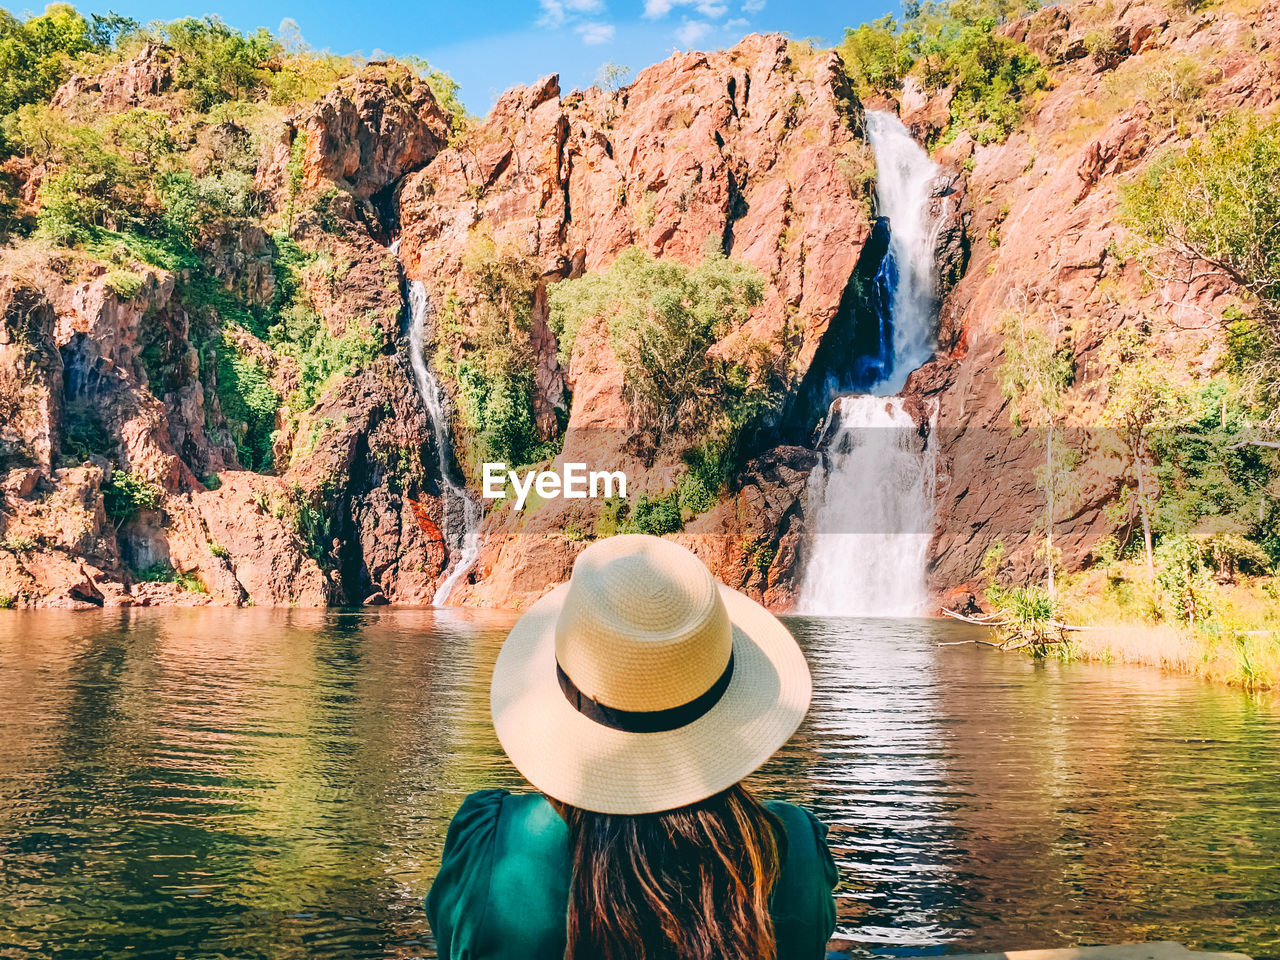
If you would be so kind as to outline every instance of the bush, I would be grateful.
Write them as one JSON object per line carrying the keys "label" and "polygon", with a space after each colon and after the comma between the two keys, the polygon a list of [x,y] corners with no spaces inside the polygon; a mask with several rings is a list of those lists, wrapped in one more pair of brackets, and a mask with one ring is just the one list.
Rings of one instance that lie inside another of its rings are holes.
{"label": "bush", "polygon": [[942,3],[910,1],[904,4],[904,18],[901,24],[889,16],[847,31],[839,48],[850,80],[860,96],[895,91],[909,73],[918,77],[926,89],[936,90],[955,84],[956,92],[950,107],[953,130],[966,129],[981,143],[1003,140],[1020,120],[1030,96],[1047,85],[1049,77],[1038,57],[1026,46],[996,31],[1008,17],[1035,9],[1039,3],[1004,0],[956,0]]}
{"label": "bush", "polygon": [[139,294],[145,285],[145,277],[128,270],[111,270],[103,277],[104,285],[121,300],[131,300]]}
{"label": "bush", "polygon": [[1169,151],[1123,194],[1123,211],[1128,225],[1179,260],[1194,259],[1213,266],[1254,297],[1273,337],[1280,322],[1280,121],[1265,123],[1250,115],[1232,115],[1217,122],[1205,137],[1192,140],[1183,148]]}
{"label": "bush", "polygon": [[1023,44],[996,32],[997,20],[988,18],[971,25],[945,27],[936,34],[921,41],[918,68],[926,85],[935,88],[956,84],[956,92],[950,107],[953,125],[968,131],[980,144],[1004,140],[1021,119],[1030,95],[1048,85],[1048,75],[1038,57]]}
{"label": "bush", "polygon": [[48,101],[56,89],[69,75],[71,58],[94,48],[96,39],[91,35],[89,23],[68,4],[55,3],[48,6],[44,14],[20,21],[6,10],[0,10],[0,113],[8,113],[25,104]]}
{"label": "bush", "polygon": [[207,589],[195,573],[182,573],[178,571],[170,564],[166,562],[158,562],[146,568],[134,571],[134,577],[138,582],[172,583],[178,584],[186,592],[207,593]]}
{"label": "bush", "polygon": [[269,469],[273,462],[272,442],[281,398],[270,382],[270,374],[257,358],[241,353],[233,341],[222,336],[217,349],[217,394],[222,411],[231,429],[241,464],[247,469],[257,471]]}
{"label": "bush", "polygon": [[859,96],[896,91],[913,62],[913,58],[893,16],[885,16],[869,24],[864,23],[856,29],[846,28],[843,41],[837,48],[845,64],[846,72]]}
{"label": "bush", "polygon": [[632,530],[627,531],[659,536],[677,532],[683,529],[678,490],[659,497],[651,497],[646,494],[641,494],[631,512],[631,522]]}
{"label": "bush", "polygon": [[1162,611],[1165,615],[1189,624],[1205,620],[1212,616],[1212,587],[1208,574],[1203,546],[1190,536],[1180,535],[1163,539],[1156,551],[1158,569],[1156,580],[1163,593]]}
{"label": "bush", "polygon": [[118,525],[134,516],[141,510],[156,510],[160,504],[163,492],[159,487],[138,475],[116,469],[103,489],[104,507],[107,518]]}

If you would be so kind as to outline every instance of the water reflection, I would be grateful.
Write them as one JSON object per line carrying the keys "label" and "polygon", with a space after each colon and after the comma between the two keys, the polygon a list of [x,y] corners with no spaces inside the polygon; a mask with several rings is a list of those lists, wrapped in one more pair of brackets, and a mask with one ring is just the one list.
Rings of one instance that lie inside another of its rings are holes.
{"label": "water reflection", "polygon": [[[521,785],[496,746],[487,718],[488,673],[510,616],[447,611],[139,611],[105,615],[7,612],[0,626],[0,957],[430,957],[431,951],[421,900],[435,868],[449,817],[466,792],[488,785]],[[980,647],[939,645],[964,635],[956,625],[929,622],[791,619],[810,657],[817,682],[814,709],[797,737],[754,778],[762,792],[810,803],[829,824],[843,879],[838,906],[842,930],[865,953],[913,954],[950,950],[1165,938],[1263,956],[1280,954],[1280,716],[1272,702],[1150,671],[1098,665],[1042,665]]]}

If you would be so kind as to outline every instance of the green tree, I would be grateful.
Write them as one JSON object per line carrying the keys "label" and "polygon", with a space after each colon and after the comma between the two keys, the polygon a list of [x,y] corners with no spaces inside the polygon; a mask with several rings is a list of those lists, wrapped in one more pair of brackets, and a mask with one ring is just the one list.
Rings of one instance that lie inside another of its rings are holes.
{"label": "green tree", "polygon": [[142,510],[155,510],[159,505],[163,495],[162,489],[139,475],[121,470],[115,470],[103,488],[104,510],[108,519],[113,522],[116,528]]}
{"label": "green tree", "polygon": [[1166,152],[1123,196],[1123,212],[1127,225],[1149,242],[1158,256],[1151,270],[1158,276],[1175,276],[1183,281],[1218,276],[1234,284],[1244,299],[1248,315],[1228,314],[1223,319],[1236,343],[1236,358],[1244,361],[1235,373],[1258,405],[1265,408],[1264,427],[1273,431],[1280,423],[1280,278],[1280,121],[1264,122],[1251,115],[1231,115],[1215,123],[1206,135]]}
{"label": "green tree", "polygon": [[691,438],[711,425],[742,421],[771,400],[773,371],[766,365],[758,343],[748,340],[734,348],[720,342],[740,328],[763,297],[763,280],[755,268],[709,248],[699,266],[691,269],[676,261],[660,260],[634,246],[623,252],[605,272],[558,283],[550,291],[550,325],[558,338],[562,361],[568,365],[578,333],[589,319],[605,318],[610,344],[623,367],[625,391],[637,421],[647,426],[655,450],[669,436]]}
{"label": "green tree", "polygon": [[1004,360],[999,373],[1003,395],[1010,401],[1009,420],[1015,431],[1031,430],[1045,453],[1045,463],[1036,473],[1036,482],[1046,493],[1046,508],[1043,516],[1044,538],[1042,552],[1046,563],[1048,596],[1056,598],[1055,571],[1056,555],[1053,540],[1055,518],[1064,496],[1069,493],[1076,454],[1062,435],[1065,424],[1065,395],[1071,381],[1072,367],[1069,352],[1062,348],[1056,315],[1046,324],[1024,303],[1006,310],[1003,318]]}
{"label": "green tree", "polygon": [[177,54],[176,85],[191,91],[193,106],[203,112],[218,103],[245,98],[266,84],[269,75],[263,63],[279,52],[279,46],[269,32],[263,28],[247,35],[230,27],[215,15],[201,18],[186,18],[172,22],[165,29],[166,38]]}
{"label": "green tree", "polygon": [[88,22],[67,3],[49,4],[44,14],[20,21],[7,11],[0,9],[0,114],[8,113],[25,104],[47,101],[56,89],[69,75],[71,59],[94,48],[95,41]]}
{"label": "green tree", "polygon": [[1155,576],[1152,524],[1151,519],[1160,491],[1153,474],[1156,464],[1153,452],[1153,437],[1170,432],[1186,418],[1188,407],[1186,389],[1172,378],[1169,360],[1160,355],[1151,339],[1133,330],[1119,330],[1103,343],[1101,358],[1107,369],[1107,398],[1099,418],[1099,426],[1115,431],[1124,452],[1142,527],[1145,557],[1149,577]]}
{"label": "green tree", "polygon": [[855,29],[846,28],[843,41],[837,48],[844,62],[846,70],[859,96],[891,91],[897,88],[915,60],[893,16],[887,15],[869,24],[865,23]]}

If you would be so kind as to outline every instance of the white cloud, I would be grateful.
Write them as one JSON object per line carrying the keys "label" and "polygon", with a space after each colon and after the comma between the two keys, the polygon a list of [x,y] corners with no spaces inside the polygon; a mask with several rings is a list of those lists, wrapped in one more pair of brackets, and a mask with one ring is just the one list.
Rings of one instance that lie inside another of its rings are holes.
{"label": "white cloud", "polygon": [[711,32],[711,25],[703,21],[685,19],[681,26],[675,31],[675,36],[680,46],[687,48],[693,47]]}
{"label": "white cloud", "polygon": [[700,15],[709,19],[717,19],[725,15],[728,10],[728,4],[723,0],[645,0],[644,11],[644,17],[648,19],[659,19],[664,17],[677,7],[694,7]]}
{"label": "white cloud", "polygon": [[611,42],[614,38],[616,30],[613,24],[597,22],[591,22],[578,25],[575,29],[585,45],[591,46],[605,44]]}
{"label": "white cloud", "polygon": [[750,21],[745,18],[735,18],[728,20],[725,24],[725,29],[731,32],[744,31],[750,26]]}
{"label": "white cloud", "polygon": [[536,22],[540,26],[555,28],[563,25],[565,18],[564,4],[559,0],[538,0],[542,13]]}
{"label": "white cloud", "polygon": [[579,15],[592,14],[603,12],[605,8],[604,0],[539,0],[539,6],[542,12],[537,21],[538,27],[559,28],[569,21],[575,20]]}
{"label": "white cloud", "polygon": [[758,13],[764,9],[765,5],[765,0],[744,0],[742,7],[743,11],[749,14]]}

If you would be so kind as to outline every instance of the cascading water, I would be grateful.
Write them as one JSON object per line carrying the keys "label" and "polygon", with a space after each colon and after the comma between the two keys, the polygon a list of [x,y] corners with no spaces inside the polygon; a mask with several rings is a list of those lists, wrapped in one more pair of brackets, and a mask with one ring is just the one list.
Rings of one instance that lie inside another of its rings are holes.
{"label": "cascading water", "polygon": [[410,309],[409,333],[410,361],[417,388],[430,419],[437,453],[442,493],[443,536],[451,551],[459,551],[447,577],[438,587],[433,598],[433,605],[446,605],[453,589],[474,563],[478,554],[480,526],[483,515],[479,504],[469,496],[461,479],[456,476],[456,470],[450,453],[452,449],[440,386],[427,362],[425,354],[426,326],[429,318],[430,302],[424,285],[419,281],[409,281],[406,298]]}
{"label": "cascading water", "polygon": [[937,305],[936,241],[940,224],[929,203],[938,169],[894,114],[867,112],[867,130],[877,163],[877,202],[879,214],[889,222],[889,246],[876,277],[879,295],[871,300],[887,306],[877,318],[879,336],[875,354],[851,360],[871,384],[870,395],[842,396],[832,403],[822,441],[823,463],[810,477],[809,504],[815,534],[803,573],[797,607],[803,612],[834,615],[909,616],[926,612],[925,564],[932,523],[935,465],[931,436],[923,435],[897,394],[911,372],[931,358]]}
{"label": "cascading water", "polygon": [[933,444],[929,444],[899,397],[847,396],[833,402],[829,429],[824,439],[823,463],[809,477],[808,501],[815,518],[816,535],[804,572],[798,606],[802,612],[827,615],[912,616],[922,613],[927,599],[924,571],[931,530],[934,466]]}

